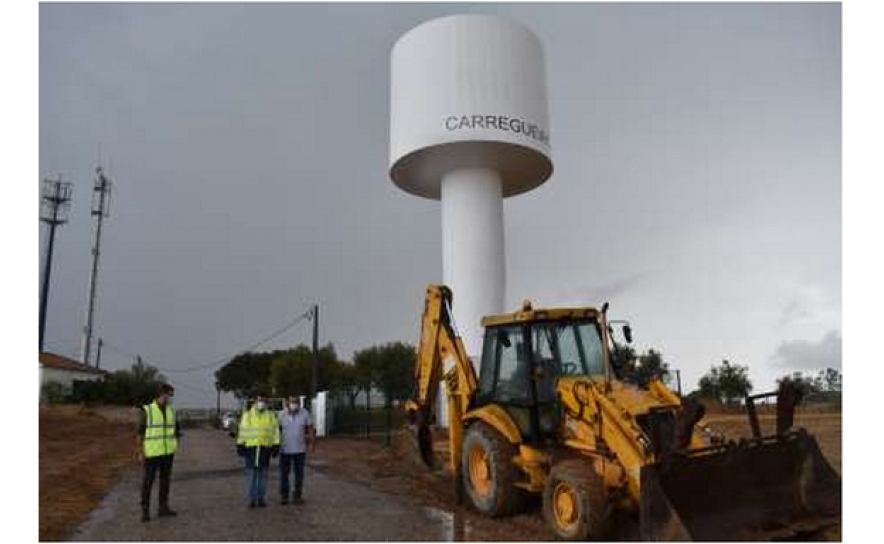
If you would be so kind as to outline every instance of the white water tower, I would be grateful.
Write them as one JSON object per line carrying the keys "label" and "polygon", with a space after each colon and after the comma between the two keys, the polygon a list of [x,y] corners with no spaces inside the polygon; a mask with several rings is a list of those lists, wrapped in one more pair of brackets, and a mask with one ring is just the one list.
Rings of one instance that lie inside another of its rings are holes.
{"label": "white water tower", "polygon": [[543,51],[539,39],[525,27],[503,18],[483,15],[457,15],[431,20],[410,30],[397,41],[391,52],[391,101],[390,176],[396,185],[411,194],[442,201],[443,280],[453,291],[455,320],[468,352],[477,366],[482,340],[481,317],[505,311],[506,282],[503,221],[503,198],[527,192],[548,180],[554,168],[550,156],[549,123]]}

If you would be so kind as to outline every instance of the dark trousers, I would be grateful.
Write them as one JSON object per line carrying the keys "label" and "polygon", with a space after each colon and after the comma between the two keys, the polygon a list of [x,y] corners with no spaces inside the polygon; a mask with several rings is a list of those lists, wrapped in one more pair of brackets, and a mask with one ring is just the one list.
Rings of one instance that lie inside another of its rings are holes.
{"label": "dark trousers", "polygon": [[150,495],[157,472],[159,472],[159,506],[160,510],[169,508],[170,480],[174,455],[164,455],[161,456],[145,458],[144,463],[144,470],[141,494],[141,504],[143,512],[149,512]]}
{"label": "dark trousers", "polygon": [[286,499],[289,495],[289,472],[293,468],[295,484],[295,496],[300,497],[303,485],[304,475],[305,453],[298,453],[292,454],[280,453],[280,496]]}

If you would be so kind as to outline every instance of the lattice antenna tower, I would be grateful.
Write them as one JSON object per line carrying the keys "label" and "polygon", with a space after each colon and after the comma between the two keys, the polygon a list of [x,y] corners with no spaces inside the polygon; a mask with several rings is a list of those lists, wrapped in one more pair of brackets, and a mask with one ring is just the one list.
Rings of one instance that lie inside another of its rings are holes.
{"label": "lattice antenna tower", "polygon": [[85,320],[81,359],[84,364],[88,365],[90,360],[91,344],[96,291],[97,276],[100,254],[101,237],[103,220],[109,216],[112,182],[105,176],[101,167],[97,167],[95,182],[93,188],[91,215],[96,218],[93,234],[92,255],[92,266],[90,276],[88,302]]}

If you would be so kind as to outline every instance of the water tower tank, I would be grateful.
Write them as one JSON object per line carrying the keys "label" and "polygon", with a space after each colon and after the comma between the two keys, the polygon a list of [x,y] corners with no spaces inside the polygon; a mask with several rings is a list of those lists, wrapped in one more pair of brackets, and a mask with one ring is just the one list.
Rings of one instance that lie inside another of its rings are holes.
{"label": "water tower tank", "polygon": [[410,30],[395,43],[391,55],[390,178],[402,190],[421,197],[441,200],[442,222],[443,282],[453,289],[455,318],[469,354],[477,361],[481,345],[481,317],[503,312],[506,282],[503,223],[503,198],[523,193],[540,185],[551,176],[550,137],[543,52],[539,39],[524,26],[500,17],[480,15],[457,15],[431,20]]}
{"label": "water tower tank", "polygon": [[513,196],[534,188],[549,178],[553,169],[550,153],[549,125],[543,52],[539,39],[525,27],[503,18],[479,15],[458,15],[433,20],[414,28],[397,41],[391,55],[391,98],[390,175],[395,184],[407,192],[420,196],[439,199],[442,176],[453,170],[479,167],[496,170],[502,181],[502,197]]}

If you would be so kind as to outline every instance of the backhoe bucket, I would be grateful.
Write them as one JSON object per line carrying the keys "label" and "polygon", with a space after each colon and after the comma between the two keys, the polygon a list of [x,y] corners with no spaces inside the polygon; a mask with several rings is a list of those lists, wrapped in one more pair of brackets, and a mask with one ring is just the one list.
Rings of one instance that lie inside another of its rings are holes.
{"label": "backhoe bucket", "polygon": [[841,521],[841,479],[821,454],[816,440],[801,430],[784,436],[726,446],[723,451],[704,452],[675,457],[663,462],[643,468],[641,474],[641,531],[643,539],[661,541],[714,540],[718,541],[794,539],[810,536]]}
{"label": "backhoe bucket", "polygon": [[394,451],[397,457],[420,463],[430,469],[435,469],[438,464],[433,448],[433,438],[430,426],[423,417],[416,415],[411,418],[413,421],[402,426],[396,434],[394,445]]}

